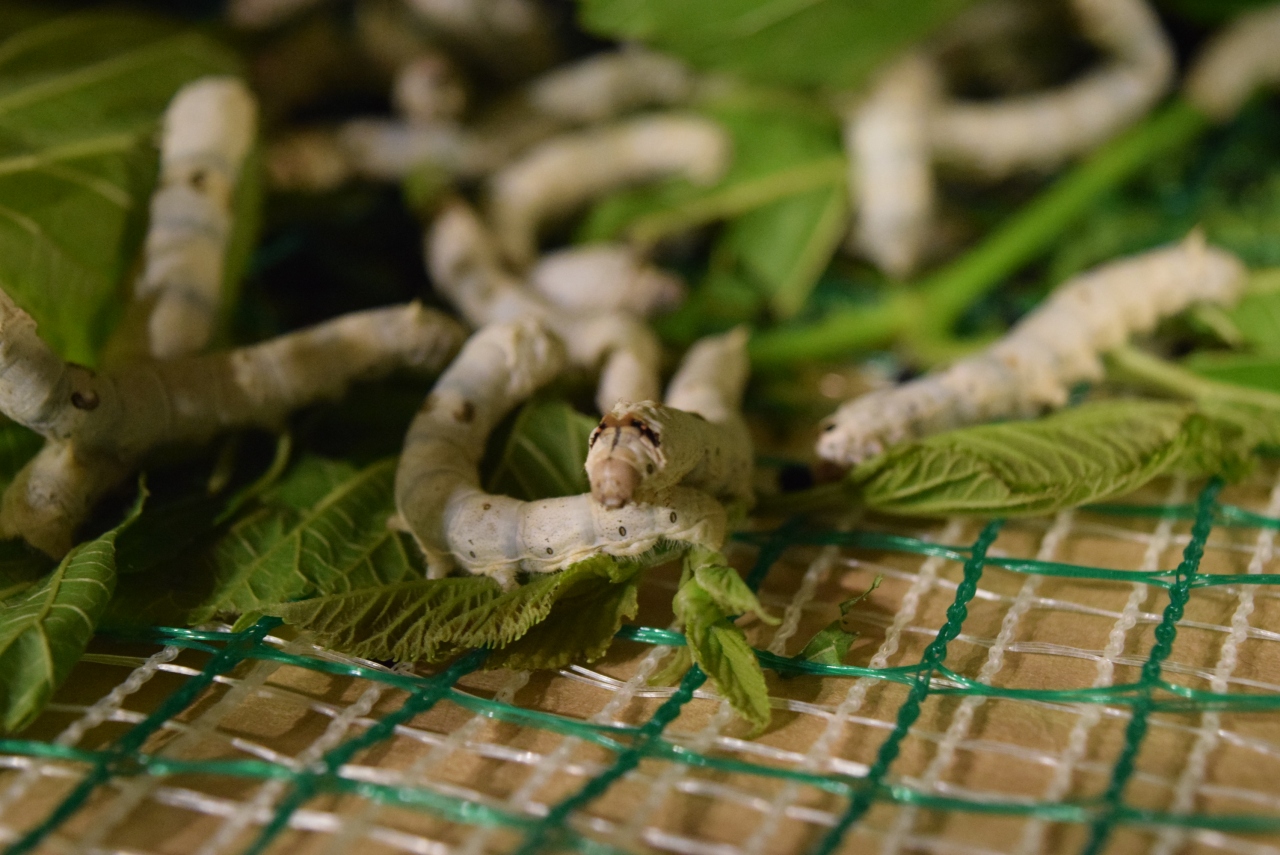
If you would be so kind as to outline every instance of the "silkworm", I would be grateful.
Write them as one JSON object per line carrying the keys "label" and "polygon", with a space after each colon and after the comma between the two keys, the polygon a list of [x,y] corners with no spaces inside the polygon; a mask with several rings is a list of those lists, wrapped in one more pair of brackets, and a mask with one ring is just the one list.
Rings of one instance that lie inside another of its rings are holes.
{"label": "silkworm", "polygon": [[447,205],[436,217],[426,238],[425,254],[432,283],[474,327],[528,317],[541,319],[567,346],[569,362],[580,369],[601,371],[596,400],[601,412],[607,412],[618,401],[655,400],[659,392],[660,346],[653,332],[642,322],[626,312],[573,312],[558,308],[535,294],[503,267],[495,244],[476,214],[464,202],[456,201]]}
{"label": "silkworm", "polygon": [[169,104],[163,122],[159,187],[151,199],[150,222],[145,244],[145,268],[134,289],[136,299],[153,301],[148,323],[149,353],[162,360],[202,350],[211,338],[219,311],[227,248],[232,230],[232,203],[243,164],[256,135],[256,103],[244,83],[229,77],[206,77],[182,87]]}
{"label": "silkworm", "polygon": [[1197,232],[1180,243],[1110,263],[1067,281],[995,345],[946,369],[893,388],[872,392],[846,403],[825,423],[816,450],[821,459],[844,466],[855,464],[901,442],[956,427],[999,418],[1025,417],[1066,403],[1071,385],[1103,377],[1101,355],[1125,343],[1133,335],[1151,330],[1159,320],[1200,301],[1228,304],[1238,299],[1244,280],[1245,267],[1232,253],[1208,246]]}
{"label": "silkworm", "polygon": [[465,86],[457,70],[447,55],[439,52],[427,52],[419,55],[401,67],[396,74],[392,90],[392,103],[398,113],[414,124],[426,124],[457,121],[466,107],[467,95]]}
{"label": "silkworm", "polygon": [[0,291],[0,412],[47,438],[46,445],[7,489],[0,505],[0,536],[19,536],[56,557],[70,548],[74,531],[103,492],[114,486],[156,448],[198,446],[222,431],[246,427],[278,428],[293,409],[341,396],[351,383],[387,374],[400,367],[431,373],[440,369],[459,344],[463,331],[453,319],[417,304],[354,313],[255,345],[220,353],[136,363],[101,373],[59,359],[38,336],[32,319]]}
{"label": "silkworm", "polygon": [[625,47],[616,51],[601,53],[551,71],[534,80],[527,89],[526,98],[536,109],[569,123],[591,124],[604,121],[643,107],[675,105],[687,100],[693,93],[695,80],[689,69],[681,62],[671,57],[636,47]]}
{"label": "silkworm", "polygon": [[741,328],[726,334],[704,338],[691,348],[669,386],[665,406],[651,401],[618,404],[606,414],[591,436],[586,468],[594,500],[608,509],[619,508],[634,500],[645,500],[678,485],[695,488],[727,502],[749,506],[752,496],[753,454],[751,440],[740,410],[749,369],[746,350],[747,332]]}
{"label": "silkworm", "polygon": [[995,178],[1021,170],[1046,170],[1107,140],[1145,113],[1166,90],[1174,73],[1174,54],[1152,9],[1142,0],[1073,0],[1072,7],[1084,32],[1097,46],[1113,55],[1109,63],[1071,83],[1043,94],[987,103],[949,102],[937,106],[930,123],[931,146],[937,159]]}
{"label": "silkworm", "polygon": [[1223,121],[1233,116],[1260,86],[1276,84],[1280,79],[1280,5],[1271,5],[1242,14],[1214,36],[1193,63],[1187,77],[1184,91],[1190,102],[1216,120]]}
{"label": "silkworm", "polygon": [[677,487],[617,510],[603,508],[587,494],[529,502],[488,494],[480,489],[478,467],[489,432],[506,413],[561,371],[565,358],[560,340],[536,320],[527,319],[487,326],[472,336],[435,386],[409,428],[396,477],[397,524],[411,532],[426,557],[430,576],[439,578],[459,566],[472,573],[490,575],[510,586],[517,571],[552,572],[597,553],[635,557],[668,540],[719,548],[725,535],[726,515],[719,503],[701,491]]}
{"label": "silkworm", "polygon": [[594,313],[621,311],[644,317],[675,308],[685,297],[684,283],[679,277],[648,263],[638,251],[626,244],[589,244],[543,255],[531,269],[528,277],[531,288],[553,305],[570,311]]}
{"label": "silkworm", "polygon": [[933,63],[923,55],[913,54],[899,61],[885,72],[866,101],[853,112],[844,125],[845,146],[850,155],[850,180],[851,202],[856,218],[851,247],[864,253],[881,269],[895,277],[904,277],[915,268],[927,243],[934,205],[934,189],[929,138],[929,111],[939,94],[939,77]]}
{"label": "silkworm", "polygon": [[489,180],[490,215],[501,249],[509,261],[523,267],[536,257],[538,234],[546,223],[567,215],[590,200],[623,187],[677,175],[699,184],[710,184],[722,175],[729,161],[729,139],[715,122],[691,116],[653,115],[555,137],[541,143],[498,172]]}

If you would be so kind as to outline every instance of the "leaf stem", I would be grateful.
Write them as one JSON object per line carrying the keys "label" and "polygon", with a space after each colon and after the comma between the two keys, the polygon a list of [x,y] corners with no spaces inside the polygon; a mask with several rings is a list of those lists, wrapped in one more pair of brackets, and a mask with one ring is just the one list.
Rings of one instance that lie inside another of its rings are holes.
{"label": "leaf stem", "polygon": [[1210,125],[1208,118],[1188,103],[1178,98],[1153,116],[1092,154],[1089,158],[1056,181],[1045,193],[1022,209],[976,248],[912,287],[878,305],[832,313],[814,324],[784,328],[756,334],[751,341],[751,356],[758,368],[777,367],[808,359],[831,359],[902,336],[918,341],[945,340],[962,312],[1006,277],[1043,253],[1055,240],[1102,197],[1152,161],[1191,142]]}
{"label": "leaf stem", "polygon": [[1174,364],[1126,345],[1107,354],[1108,367],[1121,378],[1170,394],[1199,402],[1218,401],[1247,405],[1280,412],[1280,395],[1265,391],[1206,379]]}

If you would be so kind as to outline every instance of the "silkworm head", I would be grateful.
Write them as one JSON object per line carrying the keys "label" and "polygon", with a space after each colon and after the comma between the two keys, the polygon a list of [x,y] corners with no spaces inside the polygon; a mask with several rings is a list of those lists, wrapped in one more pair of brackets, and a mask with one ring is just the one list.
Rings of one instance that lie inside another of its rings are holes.
{"label": "silkworm head", "polygon": [[594,500],[609,509],[616,509],[625,506],[640,484],[641,475],[633,466],[617,458],[612,458],[604,461],[597,470],[597,476],[592,479],[592,496]]}

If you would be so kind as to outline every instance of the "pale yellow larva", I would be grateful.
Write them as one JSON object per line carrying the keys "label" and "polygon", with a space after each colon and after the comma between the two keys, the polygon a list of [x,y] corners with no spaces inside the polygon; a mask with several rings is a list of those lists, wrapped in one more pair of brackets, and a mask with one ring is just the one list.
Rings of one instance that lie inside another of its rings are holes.
{"label": "pale yellow larva", "polygon": [[1192,64],[1185,83],[1185,95],[1190,102],[1217,120],[1224,121],[1232,117],[1258,88],[1280,82],[1280,3],[1245,12],[1215,35]]}
{"label": "pale yellow larva", "polygon": [[938,72],[930,59],[921,54],[911,54],[885,71],[867,99],[850,112],[844,123],[845,148],[849,155],[851,206],[855,212],[855,226],[851,235],[851,249],[862,252],[880,268],[895,278],[910,274],[919,261],[928,241],[934,206],[934,184],[929,137],[930,112],[940,92]]}
{"label": "pale yellow larva", "polygon": [[45,447],[7,488],[0,509],[0,537],[21,536],[53,556],[69,549],[74,531],[98,499],[157,448],[200,445],[224,430],[250,426],[278,428],[293,409],[340,396],[355,381],[381,376],[401,367],[430,372],[439,370],[461,342],[462,330],[450,317],[416,304],[354,313],[256,345],[221,353],[136,363],[99,373],[60,360],[37,335],[33,320],[0,291],[0,412],[47,438]]}
{"label": "pale yellow larva", "polygon": [[1174,54],[1155,14],[1143,0],[1072,0],[1072,7],[1086,36],[1111,56],[1101,67],[1062,87],[1040,94],[984,103],[944,102],[936,108],[930,122],[931,145],[936,159],[995,179],[1022,170],[1047,170],[1100,144],[1138,119],[1163,95],[1173,78]]}
{"label": "pale yellow larva", "polygon": [[490,214],[501,250],[510,262],[523,267],[536,259],[538,235],[546,224],[567,215],[593,199],[626,186],[672,177],[683,177],[701,185],[716,181],[728,166],[730,149],[728,137],[718,124],[700,117],[655,114],[547,139],[495,174],[489,179]]}
{"label": "pale yellow larva", "polygon": [[599,312],[622,311],[644,317],[675,308],[685,297],[684,283],[680,278],[649,263],[637,249],[625,244],[604,243],[575,246],[542,256],[530,270],[529,283],[533,290],[553,305],[574,312]]}
{"label": "pale yellow larva", "polygon": [[210,340],[219,314],[227,249],[233,226],[231,208],[243,164],[256,136],[257,112],[255,99],[241,80],[228,77],[206,77],[182,87],[170,102],[164,117],[160,151],[160,181],[151,201],[143,271],[134,289],[136,299],[153,301],[148,323],[148,349],[155,358],[165,359],[201,351]]}
{"label": "pale yellow larva", "polygon": [[710,546],[722,543],[726,526],[724,510],[712,497],[692,489],[674,489],[619,510],[604,509],[584,495],[529,502],[484,493],[479,486],[478,466],[489,432],[508,411],[559,373],[566,359],[559,339],[535,319],[488,325],[474,335],[437,383],[408,430],[396,479],[397,523],[412,533],[426,556],[430,575],[437,578],[460,566],[469,572],[490,575],[510,586],[517,571],[551,572],[600,552],[620,556],[638,555],[666,539]]}
{"label": "pale yellow larva", "polygon": [[1126,343],[1131,336],[1151,330],[1159,320],[1199,302],[1231,303],[1239,297],[1244,279],[1244,265],[1230,252],[1207,246],[1196,233],[1180,243],[1107,264],[1065,282],[1039,307],[1021,321],[1000,341],[974,356],[900,386],[872,392],[842,405],[825,424],[817,445],[818,457],[841,466],[852,466],[898,443],[959,426],[1002,418],[1029,416],[1064,403],[1073,384],[1102,378],[1101,355]]}
{"label": "pale yellow larva", "polygon": [[650,400],[658,397],[661,349],[654,333],[634,315],[619,311],[567,311],[543,300],[503,267],[495,245],[481,221],[464,202],[456,201],[446,206],[437,216],[428,233],[425,252],[432,283],[474,327],[532,317],[542,320],[566,345],[570,364],[582,369],[601,372],[596,399],[602,412],[607,412],[618,400]]}

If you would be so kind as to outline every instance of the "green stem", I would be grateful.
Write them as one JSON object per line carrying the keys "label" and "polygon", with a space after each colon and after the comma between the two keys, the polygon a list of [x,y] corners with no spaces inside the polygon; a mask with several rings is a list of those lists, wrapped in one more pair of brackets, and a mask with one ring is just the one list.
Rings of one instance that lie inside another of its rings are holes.
{"label": "green stem", "polygon": [[807,360],[839,357],[849,352],[868,348],[891,341],[902,332],[920,311],[919,302],[912,293],[900,292],[883,301],[864,307],[833,312],[814,324],[786,327],[755,333],[749,343],[749,353],[756,368],[783,367]]}
{"label": "green stem", "polygon": [[1145,166],[1192,141],[1210,125],[1207,117],[1188,103],[1179,98],[1153,116],[1101,148],[1059,180],[971,252],[919,283],[928,311],[924,322],[929,328],[947,332],[968,307],[1006,277],[1043,253],[1062,233],[1088,211],[1102,197]]}
{"label": "green stem", "polygon": [[1099,149],[1014,216],[976,248],[913,287],[914,294],[901,292],[881,305],[832,313],[815,324],[782,328],[756,334],[751,343],[751,355],[757,367],[777,367],[808,359],[833,359],[910,333],[916,340],[945,339],[963,311],[1009,275],[1044,253],[1056,239],[1105,195],[1148,164],[1193,141],[1209,124],[1208,118],[1183,100],[1176,100],[1138,126]]}
{"label": "green stem", "polygon": [[1119,377],[1165,393],[1199,402],[1214,401],[1241,404],[1280,412],[1280,395],[1269,392],[1206,379],[1176,365],[1126,345],[1107,354],[1108,367]]}

